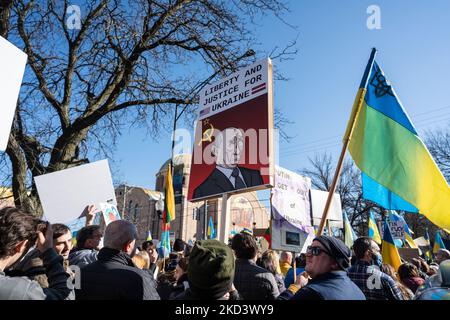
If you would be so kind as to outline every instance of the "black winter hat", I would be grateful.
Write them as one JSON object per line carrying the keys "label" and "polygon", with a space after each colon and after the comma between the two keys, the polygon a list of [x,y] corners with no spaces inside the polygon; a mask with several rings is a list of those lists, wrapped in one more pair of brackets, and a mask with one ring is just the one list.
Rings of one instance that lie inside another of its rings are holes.
{"label": "black winter hat", "polygon": [[328,236],[322,235],[315,238],[314,241],[319,241],[336,261],[341,269],[345,270],[350,267],[351,254],[351,250],[340,240],[336,238]]}
{"label": "black winter hat", "polygon": [[235,261],[232,250],[228,246],[221,242],[216,240],[198,240],[195,244],[189,256],[188,275],[190,289],[198,295],[207,299],[219,299],[230,290],[234,279],[235,267]]}
{"label": "black winter hat", "polygon": [[176,238],[173,245],[173,251],[178,252],[184,251],[185,249],[185,243],[182,239]]}

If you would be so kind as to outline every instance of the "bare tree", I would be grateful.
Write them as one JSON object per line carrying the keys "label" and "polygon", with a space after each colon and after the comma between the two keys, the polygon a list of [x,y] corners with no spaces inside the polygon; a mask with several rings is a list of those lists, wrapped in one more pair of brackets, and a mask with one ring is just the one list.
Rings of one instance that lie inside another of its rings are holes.
{"label": "bare tree", "polygon": [[[367,223],[370,211],[371,209],[376,216],[382,214],[382,209],[372,202],[363,199],[361,179],[361,173],[355,166],[352,160],[345,160],[337,187],[336,192],[340,194],[342,207],[343,211],[347,213],[350,223],[356,230],[359,235],[367,235]],[[335,165],[331,155],[326,152],[321,154],[316,154],[314,158],[309,158],[311,168],[304,168],[299,172],[303,175],[311,178],[312,182],[312,187],[320,190],[329,191],[335,171]]]}
{"label": "bare tree", "polygon": [[[160,128],[170,127],[175,104],[186,108],[185,116],[192,115],[199,90],[209,81],[232,72],[255,59],[254,41],[247,25],[263,15],[270,14],[280,17],[288,8],[279,0],[137,0],[133,1],[107,0],[86,0],[80,5],[81,19],[77,28],[77,15],[68,0],[27,1],[13,0],[5,3],[2,7],[0,34],[27,52],[28,62],[6,153],[10,164],[3,167],[3,177],[12,186],[15,204],[38,214],[42,212],[33,180],[35,176],[67,168],[88,162],[88,157],[110,156],[116,139],[122,129],[133,124],[147,126],[153,135],[158,135]],[[285,57],[295,53],[291,43],[288,48],[272,55]]]}
{"label": "bare tree", "polygon": [[433,132],[429,132],[425,140],[425,143],[433,157],[447,181],[449,181],[450,177],[450,132],[447,128],[447,130],[438,130]]}

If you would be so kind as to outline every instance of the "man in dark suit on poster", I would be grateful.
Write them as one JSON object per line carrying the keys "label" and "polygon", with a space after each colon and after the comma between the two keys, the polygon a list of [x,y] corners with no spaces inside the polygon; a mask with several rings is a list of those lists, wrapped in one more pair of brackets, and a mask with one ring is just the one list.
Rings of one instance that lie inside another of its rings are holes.
{"label": "man in dark suit on poster", "polygon": [[259,170],[250,169],[238,166],[244,147],[244,136],[242,130],[232,127],[228,127],[217,135],[211,149],[212,156],[215,157],[216,167],[212,172],[194,191],[193,198],[199,198],[245,188],[261,185],[263,184],[263,180]]}

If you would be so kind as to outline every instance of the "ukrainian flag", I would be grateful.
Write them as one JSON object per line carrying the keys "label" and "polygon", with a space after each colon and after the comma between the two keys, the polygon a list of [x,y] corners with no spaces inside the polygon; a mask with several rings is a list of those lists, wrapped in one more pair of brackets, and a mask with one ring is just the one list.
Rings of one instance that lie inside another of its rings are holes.
{"label": "ukrainian flag", "polygon": [[354,105],[349,123],[344,138],[345,143],[349,138],[348,149],[359,169],[377,185],[379,185],[410,205],[439,227],[450,230],[450,216],[447,211],[450,206],[450,189],[444,177],[408,117],[391,85],[387,80],[379,65],[375,61],[376,49],[373,49],[372,54],[363,77]]}
{"label": "ukrainian flag", "polygon": [[151,231],[148,231],[147,239],[145,240],[149,241],[152,241],[152,238]]}
{"label": "ukrainian flag", "polygon": [[216,238],[216,234],[213,223],[212,217],[210,216],[209,222],[207,230],[207,234],[209,238],[210,239],[214,239]]}
{"label": "ukrainian flag", "polygon": [[393,238],[391,234],[387,220],[385,222],[383,235],[382,246],[382,257],[383,263],[390,264],[395,270],[399,270],[398,269],[401,264],[401,259]]}
{"label": "ukrainian flag", "polygon": [[369,237],[375,241],[376,243],[381,244],[382,241],[379,232],[378,227],[377,227],[375,219],[372,212],[370,211],[368,227],[368,233]]}
{"label": "ukrainian flag", "polygon": [[344,239],[345,244],[350,248],[352,247],[354,242],[357,238],[357,236],[355,232],[351,226],[350,222],[346,213],[347,212],[343,212],[344,226],[345,230]]}
{"label": "ukrainian flag", "polygon": [[428,249],[425,254],[425,257],[429,260],[433,259],[432,258],[430,243],[430,239],[429,237],[428,230],[427,228],[424,236],[425,239],[428,243]]}
{"label": "ukrainian flag", "polygon": [[433,253],[435,254],[440,249],[446,249],[446,248],[444,244],[440,234],[438,230],[436,233],[435,240],[433,247]]}

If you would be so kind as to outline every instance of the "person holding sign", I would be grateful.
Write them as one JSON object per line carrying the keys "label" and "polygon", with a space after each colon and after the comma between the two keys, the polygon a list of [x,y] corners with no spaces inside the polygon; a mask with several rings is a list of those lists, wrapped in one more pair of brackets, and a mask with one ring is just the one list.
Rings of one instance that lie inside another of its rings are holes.
{"label": "person holding sign", "polygon": [[95,216],[98,211],[94,205],[87,205],[81,216],[81,217],[86,216],[86,225],[80,230],[77,233],[76,239],[77,241],[76,247],[70,252],[69,259],[71,265],[76,265],[82,267],[91,263],[97,261],[97,256],[100,249],[100,245],[103,234],[100,225],[93,225],[93,223]]}
{"label": "person holding sign", "polygon": [[242,167],[238,165],[244,150],[244,135],[241,129],[230,127],[222,131],[216,136],[211,149],[211,154],[215,159],[216,167],[212,172],[194,191],[194,198],[198,198],[230,191],[261,185],[263,184],[263,180],[260,171]]}

